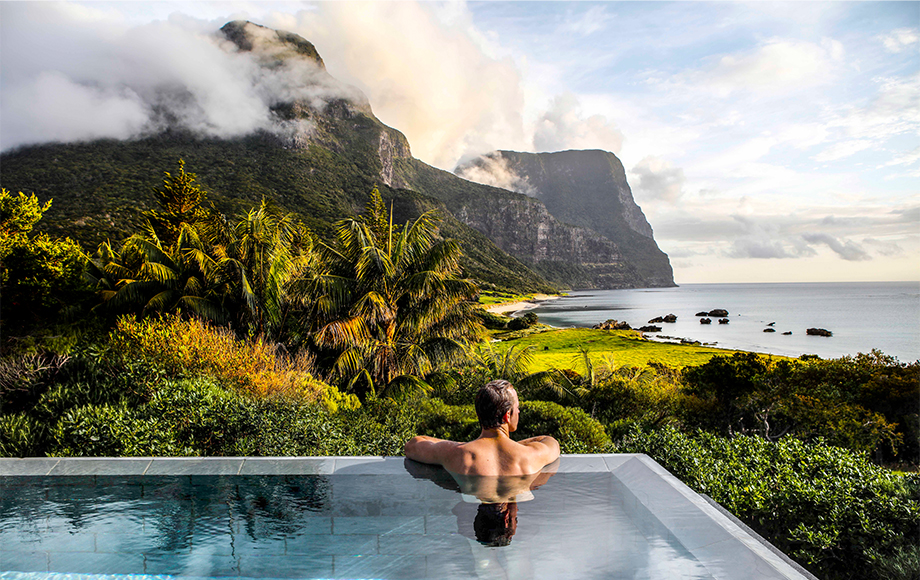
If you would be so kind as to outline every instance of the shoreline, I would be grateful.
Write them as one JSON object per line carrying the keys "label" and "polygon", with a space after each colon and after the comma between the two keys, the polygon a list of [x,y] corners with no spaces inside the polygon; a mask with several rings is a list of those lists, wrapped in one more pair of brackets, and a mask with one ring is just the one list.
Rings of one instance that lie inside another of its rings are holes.
{"label": "shoreline", "polygon": [[557,295],[535,294],[533,298],[529,300],[507,303],[496,304],[486,307],[486,311],[495,314],[501,314],[510,316],[515,313],[536,308],[542,303],[558,299],[562,296]]}

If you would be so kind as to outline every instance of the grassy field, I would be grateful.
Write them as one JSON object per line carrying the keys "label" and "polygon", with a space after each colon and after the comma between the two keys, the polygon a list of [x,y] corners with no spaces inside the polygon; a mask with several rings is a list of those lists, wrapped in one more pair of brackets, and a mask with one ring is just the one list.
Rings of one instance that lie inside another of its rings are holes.
{"label": "grassy field", "polygon": [[[552,330],[494,343],[493,348],[503,351],[517,345],[534,345],[534,359],[529,371],[535,372],[552,368],[573,368],[577,371],[582,370],[580,348],[587,348],[593,359],[598,361],[605,357],[611,357],[615,366],[645,366],[649,361],[679,367],[703,364],[716,355],[730,355],[735,351],[690,345],[667,344],[643,340],[636,331],[608,331],[583,328],[568,329]],[[494,338],[502,338],[502,333],[497,333]]]}
{"label": "grassy field", "polygon": [[479,303],[487,307],[492,305],[501,304],[524,301],[533,299],[535,295],[533,294],[517,294],[495,291],[482,291],[479,298]]}

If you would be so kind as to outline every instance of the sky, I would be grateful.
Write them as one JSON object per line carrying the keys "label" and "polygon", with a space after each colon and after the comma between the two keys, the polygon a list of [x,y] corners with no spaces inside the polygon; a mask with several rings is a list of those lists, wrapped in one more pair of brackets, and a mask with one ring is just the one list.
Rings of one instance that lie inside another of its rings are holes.
{"label": "sky", "polygon": [[192,129],[226,138],[268,126],[265,103],[279,95],[300,95],[297,80],[315,72],[268,76],[255,63],[230,54],[214,34],[227,20],[242,19],[300,34],[315,44],[330,74],[344,84],[327,83],[315,99],[362,90],[379,119],[406,134],[416,158],[450,171],[461,161],[497,149],[537,152],[595,148],[614,152],[623,162],[631,188],[673,266],[677,283],[920,280],[920,2],[374,2],[0,2],[0,150],[41,142],[135,137],[158,126],[165,108]]}

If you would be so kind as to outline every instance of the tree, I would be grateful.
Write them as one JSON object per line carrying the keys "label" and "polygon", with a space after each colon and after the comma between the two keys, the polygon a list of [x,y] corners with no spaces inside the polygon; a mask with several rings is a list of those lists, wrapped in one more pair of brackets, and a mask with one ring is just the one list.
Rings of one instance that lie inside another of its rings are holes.
{"label": "tree", "polygon": [[42,206],[34,194],[27,196],[20,191],[16,196],[4,189],[0,189],[0,285],[3,301],[2,315],[4,323],[16,326],[50,319],[63,308],[81,299],[84,291],[83,274],[86,259],[78,243],[69,238],[53,239],[43,233],[32,235],[33,227],[51,206],[51,199]]}
{"label": "tree", "polygon": [[147,213],[149,223],[157,238],[168,244],[174,243],[181,233],[183,224],[196,225],[209,219],[208,211],[202,206],[206,199],[206,195],[197,182],[195,173],[186,173],[184,160],[179,159],[175,175],[165,171],[162,189],[153,188],[152,192],[160,207],[161,211],[152,211]]}
{"label": "tree", "polygon": [[337,222],[335,244],[319,244],[320,264],[313,286],[314,301],[307,315],[313,329],[313,340],[319,350],[333,354],[332,369],[351,389],[381,397],[431,390],[430,382],[447,363],[465,358],[468,345],[479,338],[482,328],[476,316],[478,288],[470,282],[459,278],[461,250],[456,241],[436,239],[438,218],[430,211],[402,227],[392,224],[392,210],[386,211],[378,190],[374,187],[364,217]]}

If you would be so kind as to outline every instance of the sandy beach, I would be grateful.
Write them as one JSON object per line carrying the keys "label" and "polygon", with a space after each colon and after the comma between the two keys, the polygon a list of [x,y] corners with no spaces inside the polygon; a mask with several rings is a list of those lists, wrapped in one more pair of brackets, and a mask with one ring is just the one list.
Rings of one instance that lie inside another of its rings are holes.
{"label": "sandy beach", "polygon": [[555,296],[543,294],[535,294],[533,299],[524,301],[497,304],[487,307],[486,309],[489,313],[510,315],[515,312],[536,308],[540,303],[560,298],[560,296]]}

